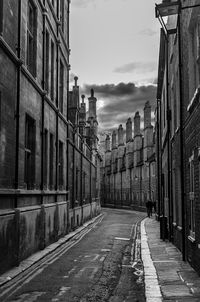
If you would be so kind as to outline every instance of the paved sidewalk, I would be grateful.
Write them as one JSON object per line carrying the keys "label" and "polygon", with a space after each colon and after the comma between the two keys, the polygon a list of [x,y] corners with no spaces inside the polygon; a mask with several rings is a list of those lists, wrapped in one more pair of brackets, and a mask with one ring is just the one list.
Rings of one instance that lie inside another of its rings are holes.
{"label": "paved sidewalk", "polygon": [[158,302],[162,301],[175,302],[194,302],[200,301],[200,278],[191,266],[186,262],[182,261],[182,256],[179,250],[170,242],[161,240],[160,237],[160,230],[159,223],[153,218],[145,218],[141,224],[141,240],[142,258],[144,266],[145,290],[147,302]]}

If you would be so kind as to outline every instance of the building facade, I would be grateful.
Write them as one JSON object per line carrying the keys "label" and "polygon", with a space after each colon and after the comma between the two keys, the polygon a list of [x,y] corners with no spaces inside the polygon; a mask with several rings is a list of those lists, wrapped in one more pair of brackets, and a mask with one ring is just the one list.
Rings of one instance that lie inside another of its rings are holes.
{"label": "building facade", "polygon": [[70,52],[69,43],[69,0],[57,1],[44,0],[10,1],[0,0],[0,145],[0,265],[0,273],[6,270],[39,249],[43,248],[79,225],[85,220],[96,214],[100,210],[98,196],[100,190],[97,175],[100,170],[100,157],[97,150],[97,133],[96,100],[93,90],[89,99],[90,107],[90,116],[86,121],[85,108],[85,103],[79,104],[79,90],[76,77],[73,89],[69,92],[69,56]]}
{"label": "building facade", "polygon": [[178,16],[173,15],[168,17],[168,25],[173,24],[176,17],[175,33],[165,33],[161,29],[160,50],[158,81],[157,104],[157,151],[158,176],[157,180],[161,185],[158,193],[161,209],[160,216],[164,218],[166,225],[161,226],[165,231],[164,238],[169,238],[182,251],[183,259],[189,261],[192,266],[200,273],[200,210],[200,133],[200,113],[199,100],[200,90],[199,55],[200,23],[199,16],[200,12],[199,1],[193,0],[191,1],[180,1],[179,12]]}
{"label": "building facade", "polygon": [[[153,127],[151,123],[151,107],[149,102],[146,102],[144,109],[144,128],[142,132],[141,127],[141,118],[139,112],[136,112],[134,118],[134,133],[132,127],[132,122],[131,118],[128,119],[126,125],[126,130],[120,125],[117,132],[113,130],[112,137],[109,135],[106,136],[105,145],[105,152],[102,176],[101,195],[102,205],[107,206],[126,208],[131,208],[137,210],[146,210],[146,202],[149,198],[157,203],[156,197],[155,158],[155,140]],[[124,141],[124,132],[126,133]]]}

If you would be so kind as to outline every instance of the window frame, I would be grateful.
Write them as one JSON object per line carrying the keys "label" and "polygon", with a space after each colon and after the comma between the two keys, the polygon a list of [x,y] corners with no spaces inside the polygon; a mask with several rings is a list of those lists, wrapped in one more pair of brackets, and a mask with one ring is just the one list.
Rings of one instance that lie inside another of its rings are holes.
{"label": "window frame", "polygon": [[58,165],[59,171],[58,175],[59,177],[58,182],[60,191],[61,190],[63,189],[64,181],[64,143],[60,140],[59,139],[59,144],[58,148],[59,154],[59,160]]}
{"label": "window frame", "polygon": [[25,134],[24,149],[25,153],[24,170],[24,183],[26,184],[27,190],[34,189],[35,181],[35,174],[36,164],[35,160],[36,150],[36,121],[30,115],[26,114],[25,119]]}
{"label": "window frame", "polygon": [[64,65],[62,60],[60,58],[60,64],[59,68],[60,66],[59,75],[59,109],[62,114],[63,114],[64,102]]}
{"label": "window frame", "polygon": [[[27,5],[27,36],[26,62],[27,68],[31,74],[35,77],[36,77],[36,67],[37,47],[37,8],[33,0],[28,0]],[[30,16],[30,7],[32,10],[32,19]]]}
{"label": "window frame", "polygon": [[49,189],[52,190],[54,185],[54,137],[53,133],[50,132],[49,135]]}

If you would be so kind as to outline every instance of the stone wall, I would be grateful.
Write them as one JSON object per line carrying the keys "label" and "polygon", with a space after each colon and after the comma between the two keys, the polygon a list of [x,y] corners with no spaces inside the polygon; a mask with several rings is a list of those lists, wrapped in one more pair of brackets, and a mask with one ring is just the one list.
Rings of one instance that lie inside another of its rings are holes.
{"label": "stone wall", "polygon": [[56,203],[22,208],[18,208],[14,210],[6,211],[0,213],[0,274],[14,266],[18,265],[21,261],[37,251],[43,249],[50,244],[54,242],[79,226],[84,222],[100,214],[101,208],[98,200],[94,200],[93,202],[70,210],[69,201],[58,202]]}

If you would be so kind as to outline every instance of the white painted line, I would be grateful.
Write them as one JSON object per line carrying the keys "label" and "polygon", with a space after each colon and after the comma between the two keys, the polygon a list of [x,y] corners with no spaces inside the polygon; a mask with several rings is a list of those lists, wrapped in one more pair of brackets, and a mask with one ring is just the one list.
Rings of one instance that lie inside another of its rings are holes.
{"label": "white painted line", "polygon": [[68,273],[68,275],[63,276],[64,279],[69,278],[70,274],[72,273],[76,270],[77,266],[73,267]]}
{"label": "white painted line", "polygon": [[92,279],[93,279],[98,270],[98,267],[94,267],[96,268],[93,268],[93,270],[89,278]]}
{"label": "white painted line", "polygon": [[38,269],[35,273],[25,280],[23,284],[27,284],[28,283],[35,277],[43,271],[45,267]]}
{"label": "white painted line", "polygon": [[116,240],[120,240],[129,241],[130,239],[131,238],[127,238],[115,237]]}
{"label": "white painted line", "polygon": [[21,302],[33,302],[37,300],[38,298],[44,294],[46,293],[44,292],[32,292],[30,293],[26,293],[19,296],[16,301]]}
{"label": "white painted line", "polygon": [[110,249],[101,249],[101,252],[110,252],[112,250]]}
{"label": "white painted line", "polygon": [[86,269],[86,267],[82,268],[75,276],[75,278],[80,278]]}
{"label": "white painted line", "polygon": [[144,273],[145,289],[146,301],[149,302],[161,302],[162,300],[162,296],[160,288],[158,281],[156,270],[152,260],[148,244],[148,240],[145,229],[145,223],[146,219],[144,219],[141,223],[141,254],[144,267]]}
{"label": "white painted line", "polygon": [[103,262],[105,260],[106,256],[104,256],[100,258],[100,262]]}
{"label": "white painted line", "polygon": [[91,261],[92,262],[96,261],[99,257],[101,255],[97,254],[96,255]]}
{"label": "white painted line", "polygon": [[71,287],[62,287],[61,286],[60,291],[57,296],[60,297],[64,295],[67,291],[71,289]]}
{"label": "white painted line", "polygon": [[164,262],[169,263],[173,263],[178,261],[174,260],[154,260],[153,263],[166,263]]}

